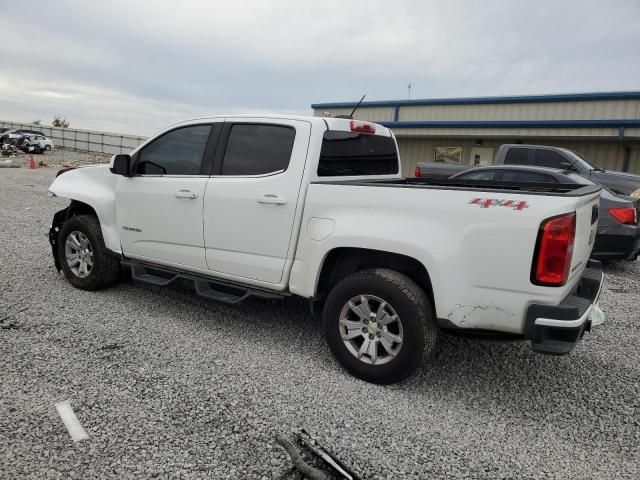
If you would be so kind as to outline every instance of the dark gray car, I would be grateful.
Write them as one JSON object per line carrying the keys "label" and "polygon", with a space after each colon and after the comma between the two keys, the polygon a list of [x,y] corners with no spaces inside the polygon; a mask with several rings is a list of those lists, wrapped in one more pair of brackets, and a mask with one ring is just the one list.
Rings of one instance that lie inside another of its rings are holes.
{"label": "dark gray car", "polygon": [[[578,153],[568,149],[550,146],[514,144],[504,144],[499,147],[494,160],[495,165],[530,166],[546,167],[575,172],[597,184],[607,187],[612,193],[640,198],[640,175],[623,172],[604,170],[590,164],[588,160]],[[470,165],[420,162],[416,166],[415,177],[436,178],[447,178],[460,172],[481,167]]]}
{"label": "dark gray car", "polygon": [[[592,254],[592,258],[600,260],[615,260],[620,259],[635,260],[640,252],[640,226],[638,222],[640,211],[640,199],[617,195],[612,192],[607,188],[603,187],[600,201],[598,229]],[[453,175],[451,178],[473,180],[487,180],[534,183],[555,183],[590,184],[595,183],[578,174],[556,169],[531,166],[502,165],[500,166],[479,167]]]}

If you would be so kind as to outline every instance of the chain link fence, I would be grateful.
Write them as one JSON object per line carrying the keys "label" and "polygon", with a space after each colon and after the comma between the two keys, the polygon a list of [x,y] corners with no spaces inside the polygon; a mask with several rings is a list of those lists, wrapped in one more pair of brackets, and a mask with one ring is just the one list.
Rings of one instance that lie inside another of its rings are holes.
{"label": "chain link fence", "polygon": [[47,137],[53,140],[55,147],[60,147],[77,150],[110,154],[128,153],[147,139],[145,137],[117,134],[113,133],[65,128],[14,122],[0,121],[0,128],[35,130],[42,133]]}

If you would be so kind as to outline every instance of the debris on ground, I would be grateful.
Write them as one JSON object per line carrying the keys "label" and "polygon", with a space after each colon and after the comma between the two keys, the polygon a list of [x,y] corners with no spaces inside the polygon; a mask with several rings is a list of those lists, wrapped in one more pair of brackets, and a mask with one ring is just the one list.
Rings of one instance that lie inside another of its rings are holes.
{"label": "debris on ground", "polygon": [[309,479],[314,480],[359,480],[360,478],[348,467],[327,450],[319,445],[320,444],[303,429],[296,434],[293,442],[289,440],[281,434],[276,435],[275,442],[287,451],[292,461],[293,466],[290,472],[296,472],[295,480]]}
{"label": "debris on ground", "polygon": [[1,146],[3,160],[0,160],[0,167],[45,168],[51,167],[56,168],[67,168],[87,165],[108,164],[112,155],[95,152],[80,151],[61,148],[57,148],[43,153],[26,153],[9,144],[5,144]]}
{"label": "debris on ground", "polygon": [[15,320],[11,320],[7,322],[11,317],[14,317],[20,313],[24,312],[24,311],[28,310],[28,307],[24,307],[20,309],[1,318],[0,319],[0,329],[6,330],[11,329],[16,329],[21,328]]}

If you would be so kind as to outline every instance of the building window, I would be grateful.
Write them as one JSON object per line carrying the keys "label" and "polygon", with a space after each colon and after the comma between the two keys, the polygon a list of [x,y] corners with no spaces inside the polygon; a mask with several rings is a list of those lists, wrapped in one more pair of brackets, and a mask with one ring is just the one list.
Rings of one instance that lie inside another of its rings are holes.
{"label": "building window", "polygon": [[455,164],[461,164],[462,147],[443,146],[438,146],[440,147],[435,147],[434,162],[438,163]]}

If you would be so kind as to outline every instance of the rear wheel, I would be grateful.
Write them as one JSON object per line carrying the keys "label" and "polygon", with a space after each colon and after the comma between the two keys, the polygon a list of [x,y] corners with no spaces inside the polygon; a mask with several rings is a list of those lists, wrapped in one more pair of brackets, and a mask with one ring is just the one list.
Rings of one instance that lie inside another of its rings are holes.
{"label": "rear wheel", "polygon": [[45,145],[44,149],[45,151],[49,151],[51,150],[51,146],[49,145]]}
{"label": "rear wheel", "polygon": [[374,383],[385,384],[397,382],[410,375],[424,359],[433,353],[437,345],[438,331],[431,304],[425,293],[413,280],[398,272],[387,269],[374,269],[357,272],[347,277],[337,284],[330,293],[325,304],[323,315],[324,329],[328,344],[334,356],[345,369],[358,378]]}
{"label": "rear wheel", "polygon": [[58,238],[58,257],[66,278],[75,287],[86,290],[98,290],[109,286],[116,282],[119,273],[120,263],[118,259],[111,255],[105,247],[99,223],[95,216],[87,215],[80,215],[69,218],[61,227]]}

